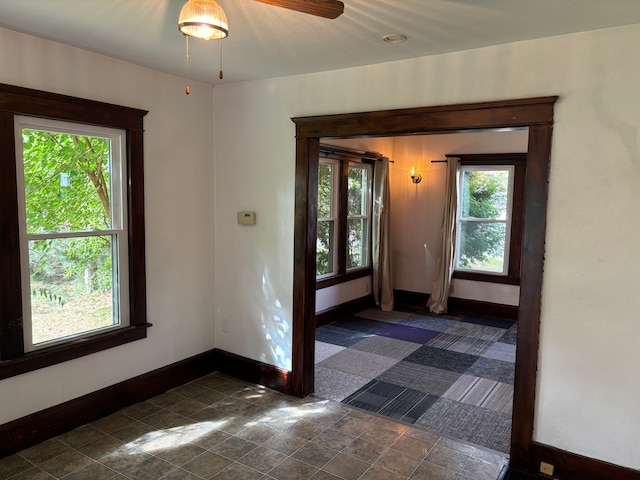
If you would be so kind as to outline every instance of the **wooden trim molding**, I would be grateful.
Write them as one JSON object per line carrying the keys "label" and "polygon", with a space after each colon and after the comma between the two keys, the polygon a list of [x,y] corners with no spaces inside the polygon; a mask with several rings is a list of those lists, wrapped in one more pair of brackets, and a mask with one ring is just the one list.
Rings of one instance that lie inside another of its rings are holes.
{"label": "wooden trim molding", "polygon": [[316,328],[329,324],[337,320],[375,306],[374,296],[371,294],[327,309],[316,313],[315,318],[315,324]]}
{"label": "wooden trim molding", "polygon": [[286,394],[290,394],[291,388],[290,372],[279,368],[217,349],[214,349],[88,394],[7,423],[0,426],[0,458],[36,444],[108,415],[116,411],[147,399],[184,384],[215,371],[230,375],[248,382],[263,385]]}
{"label": "wooden trim molding", "polygon": [[0,380],[3,379],[60,363],[73,359],[92,354],[137,340],[146,338],[148,329],[153,324],[145,323],[141,325],[134,325],[93,336],[70,341],[62,345],[27,353],[18,358],[0,362]]}
{"label": "wooden trim molding", "polygon": [[[143,119],[148,111],[4,84],[0,84],[0,206],[0,306],[0,379],[21,374],[145,338],[151,324],[147,322],[145,256]],[[25,115],[121,129],[125,131],[127,157],[126,161],[127,175],[123,181],[126,186],[127,200],[129,284],[129,326],[101,334],[89,335],[56,345],[31,352],[24,351],[21,275],[16,172],[14,119],[15,115]]]}
{"label": "wooden trim molding", "polygon": [[481,301],[465,299],[453,297],[449,297],[448,308],[450,313],[461,314],[469,314],[492,317],[509,320],[516,322],[518,318],[519,307],[510,305],[493,303]]}
{"label": "wooden trim molding", "polygon": [[[472,314],[517,321],[518,315],[518,307],[514,306],[453,297],[449,297],[448,304],[448,311],[452,314]],[[429,294],[416,292],[412,292],[401,290],[394,290],[394,299],[397,306],[405,305],[413,308],[418,307],[424,308],[426,313],[426,305],[430,296]]]}
{"label": "wooden trim molding", "polygon": [[517,346],[510,464],[515,468],[529,466],[533,434],[542,278],[544,261],[547,197],[554,106],[558,96],[514,100],[438,106],[293,118],[296,128],[296,171],[293,304],[292,382],[294,394],[303,396],[313,392],[315,328],[310,328],[315,322],[315,263],[317,178],[312,174],[317,167],[320,138],[389,137],[410,134],[425,134],[443,132],[461,132],[483,129],[528,128],[528,147],[524,185],[524,215],[522,251],[521,255],[519,328]]}
{"label": "wooden trim molding", "polygon": [[532,449],[531,462],[529,468],[531,472],[539,473],[540,462],[542,461],[554,465],[554,471],[553,478],[560,480],[640,480],[640,470],[635,470],[580,455],[536,442],[532,442]]}
{"label": "wooden trim molding", "polygon": [[35,413],[15,420],[0,426],[0,458],[24,449],[124,408],[147,399],[200,377],[216,370],[217,353],[212,350],[130,379]]}
{"label": "wooden trim molding", "polygon": [[262,385],[288,395],[292,394],[291,376],[289,371],[264,363],[221,350],[215,348],[215,363],[219,372],[238,378],[247,382]]}

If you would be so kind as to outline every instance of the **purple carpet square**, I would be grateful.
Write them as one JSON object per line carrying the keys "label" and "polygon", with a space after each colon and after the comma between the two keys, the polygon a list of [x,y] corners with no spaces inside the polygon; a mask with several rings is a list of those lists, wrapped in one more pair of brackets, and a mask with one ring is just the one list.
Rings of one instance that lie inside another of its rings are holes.
{"label": "purple carpet square", "polygon": [[420,344],[425,344],[440,334],[441,332],[403,325],[392,325],[376,333],[377,335]]}

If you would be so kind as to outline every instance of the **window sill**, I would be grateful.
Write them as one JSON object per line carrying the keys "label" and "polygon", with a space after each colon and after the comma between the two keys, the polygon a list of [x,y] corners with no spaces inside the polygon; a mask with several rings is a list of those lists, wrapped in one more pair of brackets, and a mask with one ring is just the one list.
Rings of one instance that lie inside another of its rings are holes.
{"label": "window sill", "polygon": [[519,277],[488,274],[472,272],[461,271],[455,270],[452,276],[455,279],[467,280],[491,283],[507,284],[512,285],[519,285],[520,281]]}
{"label": "window sill", "polygon": [[27,353],[19,358],[0,361],[0,380],[50,366],[70,360],[102,351],[114,347],[145,338],[147,334],[147,329],[153,325],[145,322],[145,324],[132,326],[94,336],[73,340],[67,343]]}
{"label": "window sill", "polygon": [[351,271],[344,274],[337,275],[319,280],[316,281],[316,290],[319,290],[335,285],[372,275],[373,271],[372,267],[367,267]]}

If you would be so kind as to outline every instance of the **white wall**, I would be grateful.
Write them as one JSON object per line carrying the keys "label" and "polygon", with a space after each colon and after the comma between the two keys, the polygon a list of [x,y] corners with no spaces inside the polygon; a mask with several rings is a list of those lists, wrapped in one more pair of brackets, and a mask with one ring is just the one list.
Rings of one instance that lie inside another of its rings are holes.
{"label": "white wall", "polygon": [[[232,352],[289,369],[291,364],[291,330],[295,153],[294,126],[289,117],[553,95],[561,96],[556,108],[551,170],[546,257],[541,322],[541,345],[534,440],[627,467],[640,468],[640,409],[640,378],[635,370],[640,358],[635,277],[640,268],[637,246],[640,224],[634,221],[640,206],[640,140],[637,129],[640,93],[637,87],[640,66],[629,46],[640,43],[640,25],[624,27],[345,70],[215,87],[216,156],[215,201],[216,220],[215,285],[216,319],[231,319],[230,333],[217,333],[216,346]],[[259,225],[252,231],[235,227],[236,210],[258,209]]]}
{"label": "white wall", "polygon": [[208,350],[214,347],[213,282],[214,221],[213,202],[213,98],[211,86],[193,82],[190,97],[184,95],[184,80],[69,47],[0,29],[0,82],[149,110],[144,120],[146,263],[148,319],[154,325],[148,331],[148,338],[57,365],[0,381],[0,424],[46,408]]}

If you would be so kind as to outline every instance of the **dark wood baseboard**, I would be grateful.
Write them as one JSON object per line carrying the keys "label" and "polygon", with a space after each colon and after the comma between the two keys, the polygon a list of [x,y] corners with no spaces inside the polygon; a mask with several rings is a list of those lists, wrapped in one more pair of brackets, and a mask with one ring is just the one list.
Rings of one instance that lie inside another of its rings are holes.
{"label": "dark wood baseboard", "polygon": [[427,311],[426,308],[427,303],[430,297],[430,294],[424,293],[407,291],[403,290],[398,290],[394,289],[394,306],[400,307],[405,306],[411,307],[412,309],[416,307],[420,308],[424,308],[425,312]]}
{"label": "dark wood baseboard", "polygon": [[507,305],[473,300],[450,297],[448,302],[449,312],[456,314],[469,314],[503,319],[517,321],[518,317],[518,306]]}
{"label": "dark wood baseboard", "polygon": [[530,471],[538,473],[541,461],[554,465],[554,479],[563,480],[640,480],[640,471],[619,466],[599,460],[583,456],[546,445],[535,442],[533,441],[531,451],[531,460]]}
{"label": "dark wood baseboard", "polygon": [[217,366],[217,370],[223,373],[251,383],[259,384],[288,395],[292,395],[292,388],[290,372],[286,370],[267,364],[231,353],[217,349],[214,352]]}
{"label": "dark wood baseboard", "polygon": [[315,322],[316,328],[326,325],[346,316],[351,315],[371,307],[375,306],[374,296],[371,294],[345,303],[325,310],[321,312],[316,313]]}
{"label": "dark wood baseboard", "polygon": [[34,445],[110,414],[116,411],[147,399],[215,371],[230,375],[248,382],[263,385],[289,395],[291,391],[290,372],[266,364],[217,349],[215,349],[130,379],[7,423],[0,426],[0,458]]}
{"label": "dark wood baseboard", "polygon": [[[517,321],[518,317],[518,306],[513,306],[493,303],[480,301],[463,299],[449,296],[448,305],[449,314],[470,314],[498,318]],[[430,295],[425,293],[412,292],[401,290],[394,290],[394,296],[395,304],[400,307],[404,305],[413,309],[417,307],[423,308],[425,313],[427,312],[426,305],[429,299]]]}
{"label": "dark wood baseboard", "polygon": [[0,458],[24,449],[124,408],[147,399],[200,377],[216,370],[218,358],[217,352],[212,350],[130,379],[18,419],[0,426]]}

